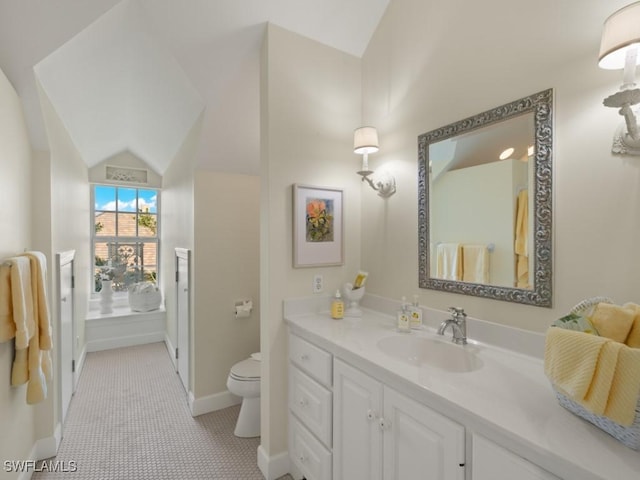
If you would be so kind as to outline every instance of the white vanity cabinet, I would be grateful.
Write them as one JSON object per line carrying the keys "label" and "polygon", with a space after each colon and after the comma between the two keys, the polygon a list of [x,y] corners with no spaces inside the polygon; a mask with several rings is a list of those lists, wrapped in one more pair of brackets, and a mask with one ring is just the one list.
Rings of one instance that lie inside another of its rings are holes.
{"label": "white vanity cabinet", "polygon": [[332,464],[332,355],[292,333],[289,338],[289,455],[292,466],[292,474],[298,479],[303,477],[309,480],[331,480]]}
{"label": "white vanity cabinet", "polygon": [[512,452],[480,435],[473,433],[472,438],[472,480],[560,480],[559,478],[545,470],[526,460]]}
{"label": "white vanity cabinet", "polygon": [[451,480],[462,480],[466,477],[464,472],[465,454],[465,431],[462,426],[390,388],[368,375],[338,359],[334,359],[334,403],[333,422],[334,436],[333,451],[334,459],[333,480],[412,480],[416,479]]}

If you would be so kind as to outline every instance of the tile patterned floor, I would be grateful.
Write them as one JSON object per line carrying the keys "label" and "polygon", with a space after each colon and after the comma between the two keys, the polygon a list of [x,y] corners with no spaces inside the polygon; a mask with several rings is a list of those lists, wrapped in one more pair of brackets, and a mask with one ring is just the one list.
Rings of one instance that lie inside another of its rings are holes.
{"label": "tile patterned floor", "polygon": [[[45,461],[32,476],[32,480],[59,480],[63,479],[86,480],[262,480],[263,476],[257,467],[257,449],[261,439],[241,439],[234,436],[233,431],[239,410],[239,405],[193,418],[189,411],[185,393],[163,343],[88,353],[79,384],[70,406],[65,425],[64,434],[57,457]],[[58,471],[47,471],[57,467]],[[286,475],[283,480],[292,478]]]}

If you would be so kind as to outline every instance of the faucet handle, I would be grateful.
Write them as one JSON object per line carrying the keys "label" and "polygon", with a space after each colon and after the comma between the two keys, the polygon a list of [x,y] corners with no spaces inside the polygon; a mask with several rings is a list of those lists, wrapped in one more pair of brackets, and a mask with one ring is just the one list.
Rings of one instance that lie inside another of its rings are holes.
{"label": "faucet handle", "polygon": [[454,318],[462,317],[466,317],[467,316],[463,308],[457,307],[450,307],[449,310]]}

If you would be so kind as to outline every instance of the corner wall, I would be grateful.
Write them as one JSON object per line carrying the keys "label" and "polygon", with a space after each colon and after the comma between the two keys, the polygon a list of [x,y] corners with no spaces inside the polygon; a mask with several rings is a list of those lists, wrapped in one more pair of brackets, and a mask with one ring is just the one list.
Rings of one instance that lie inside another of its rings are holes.
{"label": "corner wall", "polygon": [[[270,24],[263,44],[261,76],[261,177],[260,213],[261,223],[260,271],[262,378],[261,402],[262,436],[261,453],[271,460],[287,450],[287,343],[286,327],[282,318],[282,303],[285,298],[311,295],[314,274],[322,274],[324,278],[324,295],[328,296],[347,281],[352,281],[360,267],[360,241],[361,183],[357,173],[360,159],[352,152],[353,130],[361,125],[360,59],[356,58]],[[344,242],[345,262],[343,266],[293,269],[292,264],[292,187],[294,183],[344,188]],[[261,469],[270,479],[272,472],[266,472],[262,464]],[[386,203],[377,196],[373,202]]]}
{"label": "corner wall", "polygon": [[[612,135],[622,120],[614,109],[604,107],[601,100],[618,90],[622,80],[622,72],[602,70],[596,66],[602,23],[611,13],[629,2],[624,0],[605,2],[589,0],[518,2],[496,0],[483,2],[392,0],[362,59],[365,121],[379,128],[381,151],[372,157],[373,169],[385,165],[394,169],[399,192],[386,203],[375,202],[372,192],[363,192],[362,239],[363,267],[370,272],[368,292],[396,299],[419,292],[421,304],[443,310],[452,305],[464,307],[471,316],[540,332],[583,298],[599,295],[611,296],[616,302],[640,301],[640,248],[640,162],[637,157],[622,157],[611,154]],[[417,200],[417,138],[420,134],[547,88],[554,88],[554,270],[553,308],[548,309],[435,291],[418,289]]]}
{"label": "corner wall", "polygon": [[[195,238],[193,264],[195,298],[193,339],[194,343],[194,396],[196,401],[205,401],[213,408],[220,408],[236,403],[236,399],[229,399],[226,386],[227,377],[232,366],[260,349],[259,254],[259,204],[260,180],[257,176],[229,174],[198,170],[195,177],[194,198]],[[234,300],[251,299],[255,306],[249,318],[235,319]]]}

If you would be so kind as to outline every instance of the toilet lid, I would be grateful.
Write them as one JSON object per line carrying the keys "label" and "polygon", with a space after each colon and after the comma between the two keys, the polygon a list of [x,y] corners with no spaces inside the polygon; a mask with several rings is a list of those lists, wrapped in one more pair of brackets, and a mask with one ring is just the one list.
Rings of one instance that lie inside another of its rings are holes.
{"label": "toilet lid", "polygon": [[261,362],[255,360],[250,358],[237,363],[232,367],[230,372],[232,377],[240,379],[260,379],[260,368]]}

